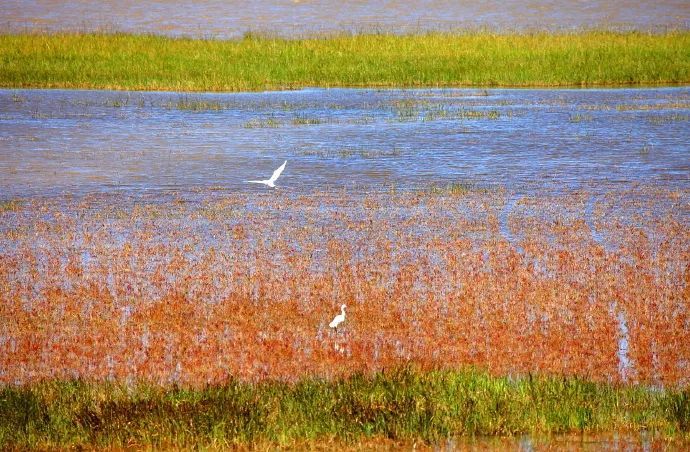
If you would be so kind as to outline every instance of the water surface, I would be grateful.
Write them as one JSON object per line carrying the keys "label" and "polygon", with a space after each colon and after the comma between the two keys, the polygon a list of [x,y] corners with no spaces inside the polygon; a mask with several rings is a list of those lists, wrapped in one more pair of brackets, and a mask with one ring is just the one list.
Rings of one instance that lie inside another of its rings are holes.
{"label": "water surface", "polygon": [[266,178],[286,159],[289,163],[278,184],[287,190],[342,189],[404,189],[453,184],[506,188],[519,193],[585,189],[604,192],[611,186],[622,187],[643,183],[687,189],[690,172],[690,88],[655,89],[533,90],[506,89],[496,90],[441,89],[407,90],[321,89],[281,92],[217,94],[41,90],[0,90],[0,198],[67,193],[170,190],[206,188],[253,192],[265,188],[244,183],[249,179]]}
{"label": "water surface", "polygon": [[287,36],[301,36],[321,33],[375,31],[407,33],[433,30],[444,31],[462,28],[487,28],[500,30],[598,28],[660,30],[671,28],[687,28],[690,23],[690,4],[683,0],[662,0],[653,2],[624,0],[577,2],[562,0],[535,1],[531,0],[457,2],[448,0],[378,1],[358,1],[262,0],[249,2],[212,0],[197,2],[174,0],[148,2],[103,0],[90,2],[43,0],[38,1],[10,0],[4,2],[0,14],[0,26],[10,30],[106,30],[230,38],[252,31]]}

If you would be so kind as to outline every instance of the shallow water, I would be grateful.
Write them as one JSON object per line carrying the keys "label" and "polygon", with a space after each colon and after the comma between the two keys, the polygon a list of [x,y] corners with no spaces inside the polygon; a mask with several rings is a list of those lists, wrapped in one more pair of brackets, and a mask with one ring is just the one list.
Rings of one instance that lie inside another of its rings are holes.
{"label": "shallow water", "polygon": [[4,2],[0,15],[0,27],[11,30],[90,30],[99,29],[181,35],[224,37],[238,37],[250,30],[285,36],[298,36],[319,33],[377,31],[410,33],[431,30],[450,30],[460,28],[486,28],[502,30],[591,28],[596,27],[653,30],[672,28],[687,28],[690,23],[690,6],[685,0],[663,0],[652,2],[626,0],[578,2],[563,0],[533,1],[528,0],[459,2],[444,0],[385,1],[358,1],[354,2],[294,0],[241,2],[216,0],[199,2],[172,0],[152,2],[118,1],[97,1],[89,2],[44,0],[38,1],[10,0]]}
{"label": "shallow water", "polygon": [[553,192],[584,189],[596,194],[645,182],[668,188],[688,189],[690,178],[690,87],[653,89],[541,90],[470,90],[466,89],[418,90],[314,89],[284,92],[219,94],[198,94],[44,90],[0,90],[0,198],[71,193],[164,191],[204,188],[254,192],[265,188],[245,183],[247,179],[267,178],[285,159],[289,162],[277,185],[291,191],[322,189],[390,190],[459,184],[490,188],[505,188],[517,193]]}
{"label": "shallow water", "polygon": [[590,435],[579,435],[575,434],[567,435],[537,436],[528,435],[502,438],[492,437],[460,438],[450,440],[443,444],[438,445],[438,449],[449,450],[518,450],[528,452],[539,450],[557,450],[580,451],[609,450],[640,450],[644,451],[657,450],[682,450],[689,446],[687,442],[665,440],[661,435],[651,432],[642,431],[637,433],[606,433]]}
{"label": "shallow water", "polygon": [[[261,93],[199,94],[45,90],[0,90],[0,277],[7,285],[0,298],[21,301],[12,317],[42,309],[53,328],[44,331],[42,348],[32,347],[26,366],[6,353],[5,382],[27,382],[32,378],[89,375],[98,378],[130,378],[129,368],[165,381],[211,381],[192,366],[171,360],[147,365],[128,345],[114,358],[110,349],[84,348],[94,366],[85,368],[81,356],[65,368],[61,356],[48,353],[54,337],[72,344],[97,333],[94,326],[81,322],[72,329],[52,319],[65,316],[63,302],[44,303],[47,293],[71,294],[85,316],[110,317],[101,332],[136,342],[148,332],[123,333],[151,302],[164,302],[171,293],[186,293],[197,306],[216,305],[241,293],[255,307],[297,299],[313,317],[297,342],[288,340],[261,315],[248,330],[261,332],[231,370],[243,378],[288,377],[319,370],[310,347],[323,347],[324,315],[311,308],[348,296],[356,323],[373,317],[362,309],[390,299],[404,307],[407,337],[394,330],[379,336],[377,323],[358,330],[354,350],[375,350],[372,355],[360,355],[362,365],[394,360],[434,359],[452,366],[473,363],[500,373],[552,372],[592,377],[615,382],[687,385],[688,349],[678,332],[687,330],[684,313],[680,288],[687,265],[690,183],[690,88],[657,89],[539,90],[405,90],[323,89]],[[302,361],[265,362],[264,331],[278,331],[272,338],[293,348]],[[444,334],[418,320],[433,302],[435,315],[456,315]],[[269,176],[285,160],[289,161],[275,192],[244,181]],[[352,267],[352,286],[320,284],[341,279],[343,261]],[[471,293],[467,316],[448,303],[460,294]],[[111,306],[92,302],[107,293],[117,307],[114,315],[91,312]],[[522,293],[542,294],[545,300],[511,295],[517,283],[509,275],[521,275]],[[17,330],[0,341],[34,340],[36,333]],[[499,343],[486,341],[493,321],[503,329]],[[520,448],[541,447],[537,439],[520,439]],[[216,349],[231,350],[228,337],[219,335]],[[638,302],[659,295],[658,301],[641,310]],[[587,328],[574,329],[572,318],[587,319]],[[449,337],[471,345],[445,347]],[[525,343],[525,334],[535,335],[540,342]],[[426,335],[441,340],[437,343],[418,340]],[[639,331],[655,331],[651,342]]]}

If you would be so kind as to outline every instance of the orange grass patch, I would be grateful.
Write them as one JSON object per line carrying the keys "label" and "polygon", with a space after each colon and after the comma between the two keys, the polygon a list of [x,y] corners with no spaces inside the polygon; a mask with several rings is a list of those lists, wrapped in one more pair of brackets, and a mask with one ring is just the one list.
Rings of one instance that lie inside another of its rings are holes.
{"label": "orange grass patch", "polygon": [[[554,373],[608,381],[687,386],[690,379],[690,235],[688,193],[646,187],[600,195],[578,192],[558,196],[526,197],[503,192],[448,194],[409,192],[390,194],[230,194],[217,191],[133,199],[120,195],[24,200],[19,209],[0,212],[0,383],[20,384],[52,378],[132,379],[192,385],[221,382],[231,376],[249,380],[272,378],[291,380],[306,376],[336,377],[359,370],[374,371],[412,362],[423,368],[477,365],[497,374]],[[346,323],[337,333],[326,326],[344,302],[348,307]]]}

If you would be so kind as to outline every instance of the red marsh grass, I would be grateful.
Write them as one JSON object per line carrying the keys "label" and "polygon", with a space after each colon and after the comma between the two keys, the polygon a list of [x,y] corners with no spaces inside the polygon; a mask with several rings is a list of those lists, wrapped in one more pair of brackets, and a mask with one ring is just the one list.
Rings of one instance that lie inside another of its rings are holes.
{"label": "red marsh grass", "polygon": [[[47,379],[128,380],[196,386],[227,381],[295,380],[315,376],[330,379],[360,371],[368,373],[412,363],[420,369],[478,367],[497,375],[549,374],[581,377],[597,381],[687,387],[690,373],[690,238],[688,193],[650,187],[593,197],[584,191],[557,196],[512,197],[504,191],[440,190],[383,194],[314,193],[306,196],[283,193],[252,195],[202,191],[193,196],[131,199],[115,195],[95,195],[82,198],[24,199],[0,211],[0,383],[27,384]],[[337,333],[326,326],[344,302],[348,307],[348,319]]]}

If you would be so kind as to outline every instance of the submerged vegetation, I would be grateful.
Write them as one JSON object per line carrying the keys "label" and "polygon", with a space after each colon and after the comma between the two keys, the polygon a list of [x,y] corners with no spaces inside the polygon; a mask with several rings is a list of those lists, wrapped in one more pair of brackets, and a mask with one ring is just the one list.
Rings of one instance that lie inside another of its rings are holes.
{"label": "submerged vegetation", "polygon": [[[358,371],[370,373],[412,362],[422,368],[477,366],[495,375],[554,374],[581,377],[592,381],[639,383],[662,388],[687,387],[690,362],[690,265],[690,231],[687,192],[648,188],[593,196],[583,191],[556,196],[514,196],[502,189],[485,190],[459,181],[425,190],[396,190],[372,193],[275,191],[248,196],[226,190],[130,199],[116,195],[19,200],[0,212],[0,384],[30,384],[47,379],[113,379],[196,386],[236,378],[244,381],[299,380],[306,376],[337,378]],[[328,322],[345,302],[349,317],[338,333],[328,329]]]}
{"label": "submerged vegetation", "polygon": [[675,31],[659,34],[636,32],[584,31],[575,33],[548,33],[500,34],[481,32],[451,34],[437,33],[404,36],[379,34],[337,36],[303,39],[283,39],[250,35],[241,40],[215,40],[176,38],[148,35],[106,34],[0,34],[0,87],[90,88],[132,90],[221,91],[239,91],[298,88],[308,86],[335,87],[379,86],[384,87],[458,86],[571,86],[673,84],[690,83],[690,31]]}
{"label": "submerged vegetation", "polygon": [[21,203],[19,200],[13,199],[11,200],[0,201],[0,214],[1,212],[10,211],[17,211],[21,209]]}
{"label": "submerged vegetation", "polygon": [[593,434],[615,430],[628,432],[653,431],[665,438],[686,441],[690,432],[690,392],[675,390],[658,391],[642,387],[615,386],[572,378],[526,376],[521,378],[497,377],[471,369],[458,371],[442,370],[421,371],[410,366],[369,375],[356,374],[344,379],[329,380],[305,378],[293,383],[266,381],[257,384],[231,380],[218,385],[195,388],[167,387],[109,382],[57,381],[40,383],[27,387],[3,387],[0,391],[0,447],[176,447],[223,447],[252,444],[293,446],[315,441],[349,444],[380,440],[437,443],[451,437],[477,435],[559,434],[564,433]]}

